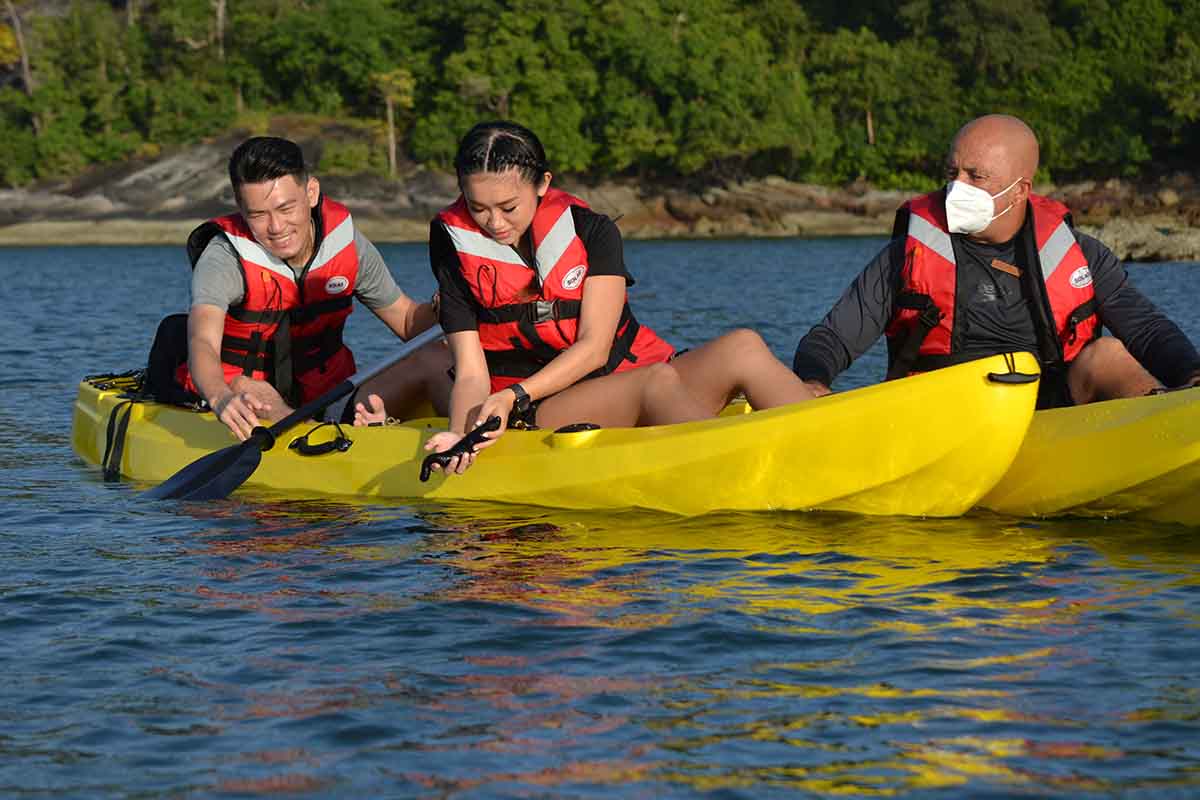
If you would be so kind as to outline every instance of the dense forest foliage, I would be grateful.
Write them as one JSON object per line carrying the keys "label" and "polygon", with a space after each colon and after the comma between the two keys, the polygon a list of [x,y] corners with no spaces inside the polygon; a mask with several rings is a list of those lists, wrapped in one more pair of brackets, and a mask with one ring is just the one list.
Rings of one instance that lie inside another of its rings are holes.
{"label": "dense forest foliage", "polygon": [[258,131],[275,115],[337,120],[346,133],[323,148],[319,170],[391,173],[414,163],[446,166],[460,133],[480,118],[511,117],[540,132],[556,169],[598,176],[635,175],[660,179],[767,173],[829,184],[861,178],[883,187],[932,186],[952,132],[972,116],[994,110],[1017,114],[1033,125],[1043,143],[1044,178],[1133,175],[1153,165],[1193,166],[1200,149],[1200,0],[631,0],[72,0],[68,2],[4,0],[0,39],[0,184],[11,186],[77,174],[92,166],[139,157],[235,129]]}

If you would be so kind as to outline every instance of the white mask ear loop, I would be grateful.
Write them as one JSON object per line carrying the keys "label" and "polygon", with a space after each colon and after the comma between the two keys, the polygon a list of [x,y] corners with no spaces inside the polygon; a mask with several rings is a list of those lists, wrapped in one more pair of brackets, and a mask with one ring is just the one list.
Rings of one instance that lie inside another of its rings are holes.
{"label": "white mask ear loop", "polygon": [[[1018,177],[1013,183],[1000,192],[995,195],[992,195],[992,199],[998,198],[1009,191],[1018,184],[1024,178]],[[1007,213],[1016,203],[1009,205],[1005,210],[993,216],[992,221]]]}

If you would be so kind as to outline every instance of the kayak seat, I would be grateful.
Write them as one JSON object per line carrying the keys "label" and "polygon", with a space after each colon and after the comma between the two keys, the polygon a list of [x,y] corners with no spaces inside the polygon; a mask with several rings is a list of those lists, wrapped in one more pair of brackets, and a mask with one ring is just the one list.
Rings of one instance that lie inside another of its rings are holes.
{"label": "kayak seat", "polygon": [[149,354],[143,389],[147,395],[162,403],[197,408],[208,408],[200,396],[185,389],[176,381],[175,374],[178,367],[188,359],[187,313],[173,313],[163,318],[159,323]]}

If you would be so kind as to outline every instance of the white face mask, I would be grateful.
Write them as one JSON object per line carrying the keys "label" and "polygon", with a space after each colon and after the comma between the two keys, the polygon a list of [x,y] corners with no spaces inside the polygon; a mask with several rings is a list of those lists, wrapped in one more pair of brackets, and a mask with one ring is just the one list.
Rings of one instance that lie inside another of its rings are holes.
{"label": "white face mask", "polygon": [[1011,209],[1011,205],[999,214],[993,214],[993,200],[1003,195],[1019,183],[1022,178],[1018,178],[1008,187],[995,195],[990,195],[986,190],[958,180],[952,181],[947,188],[945,203],[948,227],[951,233],[974,234],[984,230],[991,222]]}

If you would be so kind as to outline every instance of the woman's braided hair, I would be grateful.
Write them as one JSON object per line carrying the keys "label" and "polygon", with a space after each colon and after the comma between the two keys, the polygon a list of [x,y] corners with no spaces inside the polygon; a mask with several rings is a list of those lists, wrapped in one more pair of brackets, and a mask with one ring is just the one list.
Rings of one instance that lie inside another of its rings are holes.
{"label": "woman's braided hair", "polygon": [[454,162],[459,182],[469,175],[480,173],[500,173],[512,168],[518,169],[522,178],[535,186],[540,184],[549,167],[543,146],[532,131],[516,123],[505,121],[490,121],[476,124],[461,140]]}

